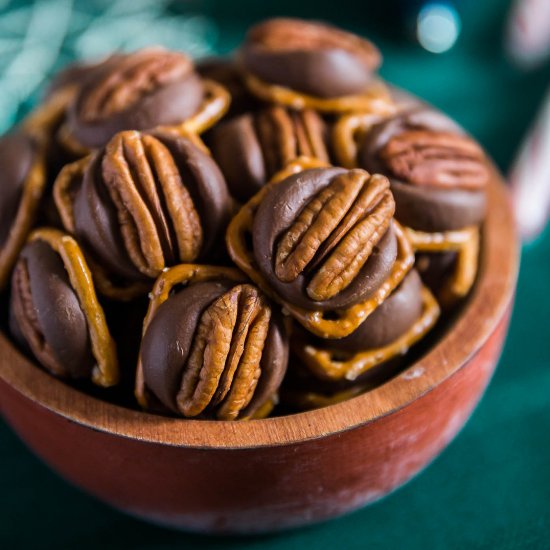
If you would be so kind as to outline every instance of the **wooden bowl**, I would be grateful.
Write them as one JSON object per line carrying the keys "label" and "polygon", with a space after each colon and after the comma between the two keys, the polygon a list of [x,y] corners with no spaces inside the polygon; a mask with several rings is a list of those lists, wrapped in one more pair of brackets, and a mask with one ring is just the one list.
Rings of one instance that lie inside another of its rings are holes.
{"label": "wooden bowl", "polygon": [[272,531],[316,522],[348,512],[384,496],[411,478],[437,456],[463,426],[487,385],[499,357],[507,329],[518,267],[518,246],[506,191],[499,177],[489,187],[489,213],[484,229],[482,254],[478,281],[459,318],[430,352],[398,376],[377,389],[340,404],[291,416],[239,423],[171,419],[121,408],[85,395],[40,370],[18,352],[6,337],[0,334],[0,404],[3,415],[27,445],[67,480],[119,509],[157,523],[190,530],[217,533],[246,533]]}

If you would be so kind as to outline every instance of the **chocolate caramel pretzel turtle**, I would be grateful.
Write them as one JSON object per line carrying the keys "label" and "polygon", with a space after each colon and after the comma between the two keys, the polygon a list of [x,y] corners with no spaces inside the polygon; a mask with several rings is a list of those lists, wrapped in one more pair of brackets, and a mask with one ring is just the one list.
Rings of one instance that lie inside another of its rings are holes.
{"label": "chocolate caramel pretzel turtle", "polygon": [[310,108],[323,112],[337,112],[360,111],[384,114],[392,112],[394,108],[388,89],[373,75],[381,62],[380,53],[372,43],[355,35],[325,24],[294,19],[279,18],[266,21],[251,28],[241,49],[239,59],[243,69],[245,81],[251,92],[262,100],[298,109]]}
{"label": "chocolate caramel pretzel turtle", "polygon": [[414,262],[412,250],[399,225],[392,219],[394,206],[387,178],[377,175],[371,176],[365,171],[329,167],[316,159],[300,159],[290,164],[243,206],[229,225],[226,237],[229,254],[240,269],[283,306],[286,311],[311,332],[323,338],[341,338],[352,333],[400,283]]}
{"label": "chocolate caramel pretzel turtle", "polygon": [[385,174],[389,177],[396,204],[396,219],[406,226],[407,235],[417,252],[439,253],[456,252],[456,268],[441,292],[441,300],[451,302],[467,294],[475,279],[479,250],[479,226],[484,219],[486,204],[485,186],[490,176],[488,162],[481,148],[457,125],[443,114],[421,105],[373,125],[362,115],[350,115],[339,122],[339,132],[333,134],[337,159],[349,166],[358,166]]}
{"label": "chocolate caramel pretzel turtle", "polygon": [[42,366],[57,376],[65,378],[90,378],[97,386],[108,387],[118,383],[119,373],[115,344],[110,335],[103,310],[97,298],[91,273],[80,247],[73,238],[57,230],[44,228],[31,233],[29,241],[21,253],[12,276],[10,311],[10,328],[13,335],[23,346],[28,347]]}
{"label": "chocolate caramel pretzel turtle", "polygon": [[146,408],[151,407],[153,395],[167,410],[184,417],[215,418],[225,420],[245,419],[268,415],[276,399],[276,394],[284,376],[288,361],[288,342],[287,331],[280,314],[272,308],[266,297],[236,269],[185,264],[171,268],[160,275],[151,293],[149,310],[144,323],[143,336],[137,373],[135,393],[139,403]]}
{"label": "chocolate caramel pretzel turtle", "polygon": [[168,266],[207,258],[217,244],[229,219],[231,202],[223,176],[216,164],[193,139],[161,132],[145,133],[127,131],[116,134],[105,147],[93,155],[65,167],[58,177],[54,187],[54,194],[65,228],[76,235],[90,259],[100,292],[114,299],[129,299],[147,292],[155,278]]}
{"label": "chocolate caramel pretzel turtle", "polygon": [[84,156],[92,150],[102,147],[118,132],[126,130],[146,130],[162,126],[197,133],[204,131],[222,117],[229,105],[230,98],[223,86],[212,81],[203,81],[195,71],[192,61],[182,53],[169,51],[159,47],[140,50],[129,54],[113,56],[88,72],[84,83],[67,109],[67,118],[58,135],[58,139],[67,150],[76,156]]}
{"label": "chocolate caramel pretzel turtle", "polygon": [[329,153],[327,147],[328,127],[319,114],[310,109],[295,111],[279,106],[272,106],[233,118],[215,127],[208,136],[207,143],[226,178],[230,192],[237,199],[245,203],[277,172],[283,168],[290,162],[301,156],[316,158],[324,162],[329,162]]}

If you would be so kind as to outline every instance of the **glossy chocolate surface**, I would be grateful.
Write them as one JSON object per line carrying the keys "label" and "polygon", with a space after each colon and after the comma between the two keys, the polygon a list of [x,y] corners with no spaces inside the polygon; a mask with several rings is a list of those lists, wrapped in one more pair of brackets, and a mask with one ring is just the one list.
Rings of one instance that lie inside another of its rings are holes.
{"label": "glossy chocolate surface", "polygon": [[328,347],[345,351],[356,352],[384,346],[389,344],[404,334],[420,316],[422,312],[421,279],[417,271],[413,269],[405,278],[398,288],[377,308],[373,311],[354,333],[344,338],[337,340],[328,340],[320,341],[321,345]]}
{"label": "glossy chocolate surface", "polygon": [[87,169],[81,183],[76,190],[73,206],[75,223],[75,233],[84,250],[92,255],[96,261],[100,262],[104,268],[122,278],[130,280],[139,280],[144,278],[131,262],[122,240],[116,209],[110,198],[108,191],[102,182],[101,169],[101,154],[97,154]]}
{"label": "glossy chocolate surface", "polygon": [[231,194],[239,201],[245,202],[263,186],[268,178],[262,150],[254,125],[254,118],[252,114],[244,114],[221,124],[210,133],[208,143],[214,157],[223,171]]}
{"label": "glossy chocolate surface", "polygon": [[61,258],[49,245],[41,241],[33,241],[24,248],[14,272],[11,303],[12,331],[15,337],[23,337],[26,345],[30,348],[36,357],[47,368],[53,362],[58,370],[68,377],[77,378],[89,376],[95,362],[91,349],[91,344],[87,321],[76,293],[71,284]]}
{"label": "glossy chocolate surface", "polygon": [[223,237],[223,233],[229,220],[231,207],[231,201],[224,176],[217,164],[210,155],[200,149],[189,140],[157,132],[152,134],[161,141],[171,152],[176,162],[184,183],[193,198],[193,202],[199,214],[204,234],[204,240],[200,260],[204,260],[207,254]]}
{"label": "glossy chocolate surface", "polygon": [[306,288],[308,281],[307,275],[301,274],[292,282],[283,282],[274,273],[274,252],[279,238],[284,231],[289,228],[312,197],[329,184],[333,177],[346,173],[346,169],[338,168],[309,169],[292,176],[272,187],[261,203],[255,215],[252,234],[254,255],[258,268],[269,284],[282,299],[300,307],[313,310],[327,310],[347,307],[367,298],[374,293],[387,278],[395,261],[397,254],[397,242],[392,229],[388,230],[375,247],[372,254],[366,262],[357,276],[350,284],[331,299],[323,301],[314,301],[307,295]]}

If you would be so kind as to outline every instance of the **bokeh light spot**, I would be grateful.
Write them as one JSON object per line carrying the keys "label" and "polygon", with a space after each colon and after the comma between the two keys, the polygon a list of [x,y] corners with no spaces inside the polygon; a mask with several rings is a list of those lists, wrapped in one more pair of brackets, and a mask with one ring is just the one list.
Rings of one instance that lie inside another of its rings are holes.
{"label": "bokeh light spot", "polygon": [[455,8],[450,5],[438,3],[432,3],[425,6],[420,12],[417,19],[417,37],[420,44],[427,50],[433,53],[442,53],[450,49],[455,43],[460,33],[461,27],[461,20]]}

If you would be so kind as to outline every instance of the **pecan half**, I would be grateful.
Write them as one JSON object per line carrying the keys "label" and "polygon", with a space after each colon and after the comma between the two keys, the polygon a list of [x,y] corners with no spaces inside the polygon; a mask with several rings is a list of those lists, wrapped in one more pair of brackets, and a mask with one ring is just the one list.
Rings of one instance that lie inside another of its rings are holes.
{"label": "pecan half", "polygon": [[336,295],[354,279],[370,256],[376,245],[389,228],[395,208],[394,200],[389,188],[388,178],[376,174],[372,176],[362,170],[352,170],[334,178],[329,185],[316,194],[302,210],[294,222],[280,238],[275,255],[275,273],[281,281],[289,282],[294,280],[303,272],[307,271],[312,275],[306,289],[309,297],[317,301],[326,300]]}
{"label": "pecan half", "polygon": [[489,179],[489,172],[483,151],[472,139],[458,134],[440,131],[422,130],[406,130],[392,137],[380,151],[379,156],[394,176],[414,185],[447,188],[478,189],[483,187]]}
{"label": "pecan half", "polygon": [[200,415],[207,407],[216,408],[216,415],[219,419],[230,420],[235,419],[251,400],[261,375],[260,362],[264,346],[268,333],[271,314],[271,310],[265,299],[256,288],[246,283],[234,287],[218,298],[203,312],[196,330],[192,348],[189,354],[177,399],[178,408],[186,416],[190,417]]}
{"label": "pecan half", "polygon": [[79,108],[80,117],[86,122],[92,122],[104,120],[114,114],[130,108],[147,95],[164,86],[183,79],[192,72],[193,68],[191,60],[181,53],[167,51],[160,49],[147,49],[122,57],[110,66],[84,94],[80,99]]}
{"label": "pecan half", "polygon": [[203,241],[203,232],[200,218],[178,166],[169,149],[156,137],[132,131],[118,133],[106,147],[102,162],[102,176],[116,209],[122,237],[131,260],[141,273],[154,278],[167,265],[179,262],[192,262],[198,257]]}
{"label": "pecan half", "polygon": [[326,127],[319,114],[310,109],[299,111],[288,110],[279,106],[273,106],[259,112],[256,116],[254,121],[256,130],[263,154],[267,173],[269,177],[282,168],[289,162],[300,156],[313,157],[326,162],[330,161],[326,145]]}

